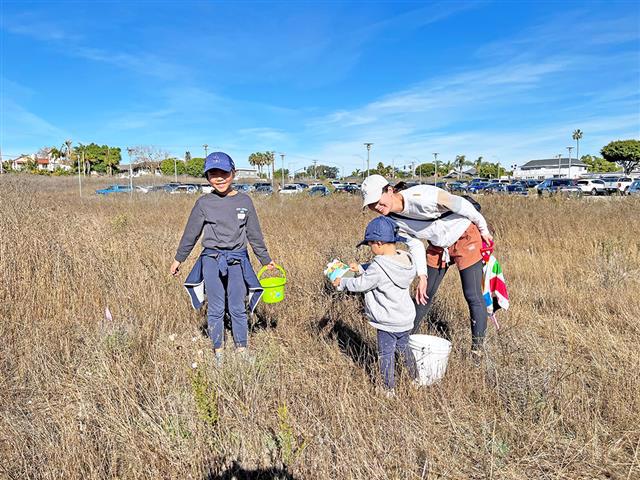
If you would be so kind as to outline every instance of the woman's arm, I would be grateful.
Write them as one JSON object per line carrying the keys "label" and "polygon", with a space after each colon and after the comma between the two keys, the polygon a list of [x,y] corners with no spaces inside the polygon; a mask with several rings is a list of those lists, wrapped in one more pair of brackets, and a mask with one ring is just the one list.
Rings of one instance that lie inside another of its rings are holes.
{"label": "woman's arm", "polygon": [[427,303],[428,298],[426,294],[427,284],[427,271],[426,249],[424,243],[418,239],[410,236],[405,233],[400,232],[400,235],[403,235],[407,237],[407,245],[409,249],[416,266],[416,270],[419,281],[416,291],[415,298],[417,303],[423,305]]}

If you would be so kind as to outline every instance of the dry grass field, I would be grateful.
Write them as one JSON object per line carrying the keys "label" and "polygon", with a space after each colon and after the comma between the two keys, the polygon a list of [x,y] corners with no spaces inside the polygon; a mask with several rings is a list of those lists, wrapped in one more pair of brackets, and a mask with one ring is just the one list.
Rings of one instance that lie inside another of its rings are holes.
{"label": "dry grass field", "polygon": [[[104,479],[109,478],[190,479],[614,479],[640,479],[640,198],[480,198],[485,215],[493,226],[512,301],[509,312],[500,312],[501,331],[489,326],[486,361],[478,368],[468,359],[469,337],[468,315],[456,271],[448,272],[430,319],[450,329],[454,346],[445,379],[438,385],[414,391],[403,376],[397,397],[387,400],[370,380],[376,369],[374,331],[362,318],[360,297],[338,294],[327,288],[321,270],[333,256],[365,259],[355,248],[371,215],[361,213],[358,198],[257,198],[256,203],[270,253],[288,271],[287,299],[278,305],[262,305],[249,339],[258,359],[252,366],[235,359],[230,348],[224,368],[215,369],[209,342],[203,333],[204,314],[192,310],[180,282],[167,272],[195,197],[188,196],[148,195],[96,197],[94,183],[85,184],[83,199],[78,198],[76,180],[7,175],[0,178],[0,477],[14,479]],[[113,313],[113,321],[105,320],[105,306]],[[184,267],[187,272],[199,248]]]}

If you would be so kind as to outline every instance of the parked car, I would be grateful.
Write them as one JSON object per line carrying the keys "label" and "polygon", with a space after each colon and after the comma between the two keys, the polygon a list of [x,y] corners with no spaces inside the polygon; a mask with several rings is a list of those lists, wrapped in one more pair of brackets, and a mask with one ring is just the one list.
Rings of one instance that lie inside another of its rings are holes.
{"label": "parked car", "polygon": [[248,184],[235,184],[234,187],[237,191],[245,193],[249,193],[254,190],[254,187],[252,185]]}
{"label": "parked car", "polygon": [[111,185],[111,186],[101,189],[96,190],[96,194],[101,195],[107,195],[113,193],[127,193],[131,191],[130,187],[127,185]]}
{"label": "parked car", "polygon": [[252,191],[256,194],[261,195],[270,195],[273,193],[273,189],[271,185],[269,184],[263,184],[257,187]]}
{"label": "parked car", "polygon": [[626,192],[630,195],[640,195],[640,179],[635,179],[629,187],[628,192]]}
{"label": "parked car", "polygon": [[603,180],[599,179],[581,179],[576,182],[576,185],[580,188],[583,193],[592,195],[607,194],[607,189]]}
{"label": "parked car", "polygon": [[433,185],[435,186],[442,189],[446,189],[447,187],[447,183],[443,181],[441,182],[437,182]]}
{"label": "parked car", "polygon": [[475,182],[477,183],[470,184],[467,188],[467,192],[470,193],[475,194],[479,193],[485,189],[486,187],[490,185],[488,182]]}
{"label": "parked car", "polygon": [[617,183],[617,187],[618,193],[623,194],[627,194],[629,188],[633,182],[633,179],[629,177],[622,177],[618,179]]}
{"label": "parked car", "polygon": [[498,183],[490,183],[492,184],[488,184],[480,191],[483,193],[489,194],[498,193],[506,193],[507,191],[507,186],[506,184]]}
{"label": "parked car", "polygon": [[309,188],[309,185],[306,183],[296,182],[296,184],[300,186],[303,190]]}
{"label": "parked car", "polygon": [[579,186],[574,182],[570,184],[559,187],[557,191],[558,193],[566,195],[575,195],[579,196],[583,195],[583,192]]}
{"label": "parked car", "polygon": [[624,193],[625,189],[632,183],[632,179],[618,174],[619,175],[603,175],[599,178],[604,181],[606,189],[608,194],[620,193]]}
{"label": "parked car", "polygon": [[512,195],[528,196],[528,190],[524,185],[520,184],[509,184],[511,185],[506,185],[506,193]]}
{"label": "parked car", "polygon": [[170,194],[182,194],[180,193],[194,194],[198,192],[199,191],[199,187],[195,185],[190,184],[186,184],[184,185],[180,185],[176,186],[169,191]]}
{"label": "parked car", "polygon": [[558,192],[560,188],[564,187],[573,186],[573,180],[569,179],[554,178],[546,179],[535,187],[538,194],[541,195],[545,193],[548,194],[553,194]]}
{"label": "parked car", "polygon": [[200,183],[200,188],[201,192],[205,194],[212,193],[213,189],[213,187],[208,183],[202,183],[201,185]]}
{"label": "parked car", "polygon": [[297,194],[303,191],[303,187],[302,187],[298,184],[286,184],[280,189],[279,193],[284,195],[288,195]]}
{"label": "parked car", "polygon": [[153,187],[154,186],[148,185],[146,186],[137,186],[134,188],[134,192],[139,193],[143,193],[145,194],[150,192]]}
{"label": "parked car", "polygon": [[326,196],[330,194],[331,193],[329,189],[326,186],[322,185],[316,185],[310,187],[308,192],[310,196]]}
{"label": "parked car", "polygon": [[453,182],[448,185],[448,190],[453,193],[466,193],[467,191],[467,185],[461,182]]}
{"label": "parked car", "polygon": [[350,185],[341,185],[337,187],[336,186],[334,193],[360,194],[360,188]]}

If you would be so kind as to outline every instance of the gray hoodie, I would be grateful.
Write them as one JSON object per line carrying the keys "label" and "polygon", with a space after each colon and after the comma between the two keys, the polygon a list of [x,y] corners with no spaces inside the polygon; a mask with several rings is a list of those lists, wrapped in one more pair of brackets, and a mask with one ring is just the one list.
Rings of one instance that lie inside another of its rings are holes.
{"label": "gray hoodie", "polygon": [[402,332],[412,329],[415,316],[415,308],[414,303],[410,295],[409,288],[416,275],[416,268],[411,256],[406,251],[398,251],[396,255],[376,255],[366,270],[361,269],[362,275],[352,278],[342,278],[338,290],[365,293],[365,313],[371,325],[377,329],[389,332]]}

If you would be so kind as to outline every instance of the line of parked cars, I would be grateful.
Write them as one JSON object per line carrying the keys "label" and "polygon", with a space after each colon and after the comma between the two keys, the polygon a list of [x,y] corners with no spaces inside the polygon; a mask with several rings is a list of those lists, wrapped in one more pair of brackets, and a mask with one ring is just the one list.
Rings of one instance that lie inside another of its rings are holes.
{"label": "line of parked cars", "polygon": [[570,193],[581,194],[586,194],[594,196],[599,195],[609,195],[616,194],[620,195],[637,194],[640,179],[636,179],[626,176],[603,176],[599,178],[584,178],[576,180],[558,178],[546,179],[535,187],[538,194]]}

